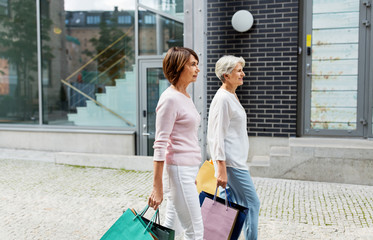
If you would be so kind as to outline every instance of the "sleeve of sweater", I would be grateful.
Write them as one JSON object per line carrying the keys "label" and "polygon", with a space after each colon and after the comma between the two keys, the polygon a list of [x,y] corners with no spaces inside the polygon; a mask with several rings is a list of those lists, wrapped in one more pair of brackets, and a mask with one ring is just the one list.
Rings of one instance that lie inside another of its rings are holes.
{"label": "sleeve of sweater", "polygon": [[224,141],[227,135],[230,122],[230,117],[229,102],[223,98],[218,98],[216,104],[210,113],[209,118],[209,124],[208,131],[209,129],[208,139],[209,147],[212,160],[221,160],[226,161],[225,150],[225,146]]}
{"label": "sleeve of sweater", "polygon": [[167,98],[160,99],[160,100],[156,109],[156,128],[155,141],[153,146],[154,150],[153,161],[165,161],[166,157],[166,150],[168,141],[169,141],[172,130],[173,129],[177,114],[176,109],[177,111],[176,105],[174,99],[165,97]]}

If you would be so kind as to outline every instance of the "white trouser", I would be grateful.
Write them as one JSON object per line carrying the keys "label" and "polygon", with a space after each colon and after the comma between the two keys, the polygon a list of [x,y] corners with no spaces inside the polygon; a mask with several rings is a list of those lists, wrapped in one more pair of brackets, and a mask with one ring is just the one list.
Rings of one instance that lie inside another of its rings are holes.
{"label": "white trouser", "polygon": [[175,230],[175,234],[177,235],[181,233],[181,231],[185,231],[184,236],[185,240],[203,240],[203,224],[199,200],[199,195],[195,184],[195,180],[200,166],[187,166],[165,165],[165,172],[163,181],[164,183],[164,190],[167,201],[165,221],[164,226]]}

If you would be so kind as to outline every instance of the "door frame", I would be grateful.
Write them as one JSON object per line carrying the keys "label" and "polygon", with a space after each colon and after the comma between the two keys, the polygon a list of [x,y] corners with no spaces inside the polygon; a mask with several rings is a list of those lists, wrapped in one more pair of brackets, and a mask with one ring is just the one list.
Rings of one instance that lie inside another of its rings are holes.
{"label": "door frame", "polygon": [[[148,147],[147,139],[148,135],[147,128],[147,114],[143,112],[146,111],[147,113],[147,68],[162,68],[163,57],[157,56],[152,57],[140,58],[138,60],[138,96],[139,96],[138,100],[139,102],[138,107],[138,111],[137,144],[137,155],[147,156],[148,155],[147,151]],[[145,129],[144,127],[145,124]]]}
{"label": "door frame", "polygon": [[[373,137],[372,130],[372,116],[373,98],[369,92],[373,94],[373,80],[371,79],[372,73],[372,62],[369,61],[369,57],[373,54],[370,45],[373,40],[373,36],[372,31],[368,28],[363,27],[362,21],[366,16],[370,18],[370,13],[371,9],[364,6],[362,1],[360,1],[359,32],[359,43],[358,78],[357,89],[358,89],[356,129],[352,131],[350,130],[315,130],[311,129],[307,130],[311,119],[311,87],[312,76],[306,74],[312,72],[312,55],[307,57],[307,35],[312,35],[312,1],[304,0],[300,2],[299,10],[300,14],[299,29],[299,54],[298,75],[300,79],[298,86],[298,101],[299,105],[297,112],[298,117],[297,120],[297,136],[329,136],[362,137]],[[364,126],[359,120],[364,120],[368,121],[368,126]]]}
{"label": "door frame", "polygon": [[[365,52],[366,50],[366,75],[369,80],[368,82],[367,80],[367,85],[365,88],[366,93],[365,91],[366,96],[365,101],[367,101],[367,109],[365,117],[366,121],[367,119],[368,124],[366,136],[368,138],[373,139],[373,62],[372,58],[373,54],[373,36],[372,25],[369,26],[371,27],[367,27],[367,42]],[[373,12],[372,6],[370,6],[367,10],[366,15],[366,19],[372,24],[373,20],[373,16],[372,12]],[[372,0],[369,4],[373,4]]]}

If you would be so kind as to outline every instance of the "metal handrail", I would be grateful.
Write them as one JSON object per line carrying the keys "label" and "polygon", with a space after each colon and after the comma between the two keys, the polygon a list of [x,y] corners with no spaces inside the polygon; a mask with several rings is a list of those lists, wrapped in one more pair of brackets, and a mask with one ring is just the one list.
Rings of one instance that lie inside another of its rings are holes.
{"label": "metal handrail", "polygon": [[111,44],[108,46],[106,48],[91,59],[85,64],[78,69],[66,78],[65,81],[67,81],[71,79],[74,76],[81,71],[87,66],[95,60],[105,52],[112,47],[121,40],[127,35],[128,35],[129,31],[133,29],[133,26],[129,28],[128,31]]}
{"label": "metal handrail", "polygon": [[[116,65],[125,58],[128,58],[125,56],[123,56],[110,66],[109,67],[104,70],[106,71],[101,72],[99,75],[95,76],[89,81],[88,80],[88,84],[90,84],[101,77],[102,76],[108,71]],[[82,86],[84,87],[80,89],[82,91],[89,87],[87,85],[86,87]],[[79,103],[83,101],[85,100],[83,99],[82,99],[77,102]],[[104,81],[103,84],[104,84],[108,81]],[[117,72],[116,74],[118,74]]]}
{"label": "metal handrail", "polygon": [[[69,87],[78,93],[89,99],[101,107],[114,115],[125,122],[127,124],[132,127],[135,127],[135,125],[111,109],[107,107],[93,98],[83,92],[68,82],[69,80],[87,66],[95,60],[105,52],[112,47],[126,36],[133,29],[133,25],[132,27],[128,29],[128,31],[108,46],[106,48],[91,59],[89,61],[74,72],[68,76],[65,80],[61,79],[61,82]],[[121,58],[112,65],[109,67],[111,68],[122,60],[122,59],[126,57],[127,56],[124,56]],[[105,72],[109,70],[108,68]]]}
{"label": "metal handrail", "polygon": [[92,78],[93,79],[88,82],[88,83],[92,83],[93,81],[97,79],[103,75],[112,68],[116,65],[121,61],[127,57],[128,56],[123,56],[110,66],[109,67],[105,69],[106,70],[102,72],[98,75]]}

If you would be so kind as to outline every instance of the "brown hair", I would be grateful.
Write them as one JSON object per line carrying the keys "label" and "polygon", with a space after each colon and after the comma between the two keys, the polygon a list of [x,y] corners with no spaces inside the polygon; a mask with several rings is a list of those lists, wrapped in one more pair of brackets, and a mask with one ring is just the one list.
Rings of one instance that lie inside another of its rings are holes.
{"label": "brown hair", "polygon": [[199,60],[197,54],[191,49],[183,47],[172,47],[167,51],[166,55],[163,60],[163,71],[165,76],[172,85],[176,85],[179,79],[180,75],[183,70],[185,65],[189,60],[190,56],[193,55],[198,62]]}

